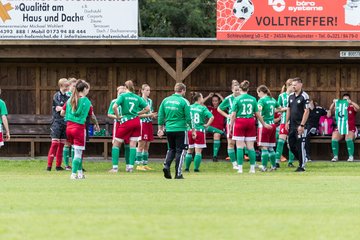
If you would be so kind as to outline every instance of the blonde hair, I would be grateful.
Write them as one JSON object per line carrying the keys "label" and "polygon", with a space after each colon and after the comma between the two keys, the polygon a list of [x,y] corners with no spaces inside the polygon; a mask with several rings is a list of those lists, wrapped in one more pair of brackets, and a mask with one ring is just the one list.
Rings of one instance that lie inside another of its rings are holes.
{"label": "blonde hair", "polygon": [[58,84],[59,87],[62,87],[64,84],[69,83],[68,79],[64,78],[60,78],[62,79],[59,79]]}
{"label": "blonde hair", "polygon": [[125,83],[125,87],[131,92],[135,92],[135,89],[134,84],[132,80],[127,80]]}
{"label": "blonde hair", "polygon": [[293,81],[293,79],[291,78],[289,78],[282,87],[281,90],[282,91],[279,93],[284,93],[286,90],[287,92],[287,90],[291,85]]}

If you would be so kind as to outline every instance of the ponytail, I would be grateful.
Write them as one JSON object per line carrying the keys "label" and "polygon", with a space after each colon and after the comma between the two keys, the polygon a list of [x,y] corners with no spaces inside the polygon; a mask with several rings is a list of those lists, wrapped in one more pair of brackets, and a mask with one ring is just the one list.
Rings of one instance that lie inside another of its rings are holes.
{"label": "ponytail", "polygon": [[132,80],[129,80],[125,82],[125,86],[130,92],[134,93],[135,92],[135,88]]}
{"label": "ponytail", "polygon": [[70,99],[70,104],[73,112],[77,112],[76,111],[78,107],[79,93],[83,91],[84,91],[85,88],[89,88],[89,85],[83,80],[79,79],[76,83],[75,87]]}
{"label": "ponytail", "polygon": [[262,92],[266,94],[271,97],[271,93],[269,89],[264,85],[262,85],[257,88],[257,92]]}

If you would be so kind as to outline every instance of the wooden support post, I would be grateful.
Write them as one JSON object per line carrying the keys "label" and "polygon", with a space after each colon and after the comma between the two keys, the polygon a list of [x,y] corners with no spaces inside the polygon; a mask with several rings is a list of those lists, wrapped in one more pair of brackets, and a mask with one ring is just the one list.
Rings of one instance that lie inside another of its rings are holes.
{"label": "wooden support post", "polygon": [[153,49],[145,49],[145,50],[155,61],[159,63],[162,68],[174,79],[176,80],[176,73],[174,69]]}
{"label": "wooden support post", "polygon": [[177,83],[182,82],[183,80],[183,49],[177,49],[176,52],[176,79],[175,79]]}
{"label": "wooden support post", "polygon": [[31,140],[30,143],[30,157],[33,158],[35,157],[35,144],[34,140]]}
{"label": "wooden support post", "polygon": [[41,78],[41,69],[40,67],[36,67],[35,80],[35,112],[37,115],[40,114],[41,110],[41,95],[40,88],[41,82],[40,84]]}
{"label": "wooden support post", "polygon": [[105,139],[104,144],[104,151],[103,155],[105,156],[103,156],[106,161],[108,158],[108,143]]}
{"label": "wooden support post", "polygon": [[198,67],[213,51],[213,49],[205,49],[188,67],[183,71],[182,76],[181,83],[188,75],[189,77],[190,73]]}

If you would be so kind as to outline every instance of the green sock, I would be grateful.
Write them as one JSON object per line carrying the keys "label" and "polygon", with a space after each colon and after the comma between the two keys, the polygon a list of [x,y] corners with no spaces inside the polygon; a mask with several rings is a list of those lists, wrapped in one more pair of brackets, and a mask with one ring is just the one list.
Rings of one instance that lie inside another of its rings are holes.
{"label": "green sock", "polygon": [[218,155],[219,150],[221,143],[220,145],[220,140],[214,140],[213,147],[213,157],[217,157]]}
{"label": "green sock", "polygon": [[256,163],[256,153],[254,149],[248,149],[248,153],[250,165],[255,165]]}
{"label": "green sock", "polygon": [[116,169],[118,168],[119,159],[120,151],[119,147],[113,146],[112,149],[112,165],[113,165],[112,167]]}
{"label": "green sock", "polygon": [[125,144],[124,147],[124,155],[126,156],[124,156],[126,164],[127,165],[129,165],[130,148],[129,144]]}
{"label": "green sock", "polygon": [[244,150],[244,154],[247,155],[248,155],[248,150],[245,146]]}
{"label": "green sock", "polygon": [[69,146],[64,146],[63,151],[63,159],[65,166],[65,167],[69,166]]}
{"label": "green sock", "polygon": [[142,164],[142,152],[136,152],[136,164]]}
{"label": "green sock", "polygon": [[280,161],[281,156],[283,152],[283,149],[285,141],[286,140],[282,139],[279,138],[277,142],[276,153],[276,163],[279,163]]}
{"label": "green sock", "polygon": [[146,165],[148,165],[148,161],[149,153],[144,151],[142,156],[143,162],[144,167]]}
{"label": "green sock", "polygon": [[276,163],[275,156],[276,155],[274,150],[271,148],[269,150],[269,156],[271,164],[272,167],[276,167]]}
{"label": "green sock", "polygon": [[338,156],[339,146],[338,140],[332,140],[331,143],[333,154],[334,156]]}
{"label": "green sock", "polygon": [[212,133],[216,133],[223,134],[224,132],[219,129],[215,128],[216,127],[209,126],[206,130],[206,132]]}
{"label": "green sock", "polygon": [[232,163],[236,161],[236,159],[235,150],[233,149],[228,149],[228,155],[230,158],[230,160]]}
{"label": "green sock", "polygon": [[129,161],[129,165],[132,167],[134,165],[136,156],[136,148],[134,147],[130,147]]}
{"label": "green sock", "polygon": [[293,163],[295,158],[295,157],[291,150],[289,148],[289,158],[288,163]]}
{"label": "green sock", "polygon": [[79,171],[83,169],[83,160],[81,157],[80,162],[78,169]]}
{"label": "green sock", "polygon": [[74,147],[71,147],[71,159],[74,160]]}
{"label": "green sock", "polygon": [[261,151],[261,155],[262,165],[266,168],[268,163],[269,157],[269,151],[266,149],[262,149]]}
{"label": "green sock", "polygon": [[352,139],[346,139],[346,143],[348,151],[349,156],[353,156],[354,154],[354,143]]}
{"label": "green sock", "polygon": [[72,165],[72,173],[77,173],[77,172],[79,169],[80,164],[81,160],[80,158],[77,158],[73,160]]}
{"label": "green sock", "polygon": [[189,169],[192,161],[192,154],[188,153],[187,152],[185,159],[185,168],[188,169]]}
{"label": "green sock", "polygon": [[237,161],[238,165],[243,165],[244,157],[244,149],[242,148],[237,148],[237,152],[236,153],[237,157]]}
{"label": "green sock", "polygon": [[202,158],[202,154],[200,153],[196,153],[194,159],[194,170],[199,170],[199,169],[201,162]]}

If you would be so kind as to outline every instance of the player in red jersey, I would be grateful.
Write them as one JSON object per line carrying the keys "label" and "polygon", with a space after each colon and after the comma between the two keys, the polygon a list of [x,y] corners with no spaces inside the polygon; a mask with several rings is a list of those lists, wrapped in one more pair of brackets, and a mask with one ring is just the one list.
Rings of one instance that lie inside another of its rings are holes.
{"label": "player in red jersey", "polygon": [[205,99],[204,97],[204,102],[206,102],[210,97],[212,105],[207,107],[214,117],[214,121],[211,124],[206,130],[208,133],[212,133],[213,135],[213,162],[217,162],[218,153],[220,148],[221,142],[220,143],[221,136],[224,132],[225,124],[225,117],[218,112],[217,109],[218,108],[220,104],[224,99],[220,93],[210,93]]}

